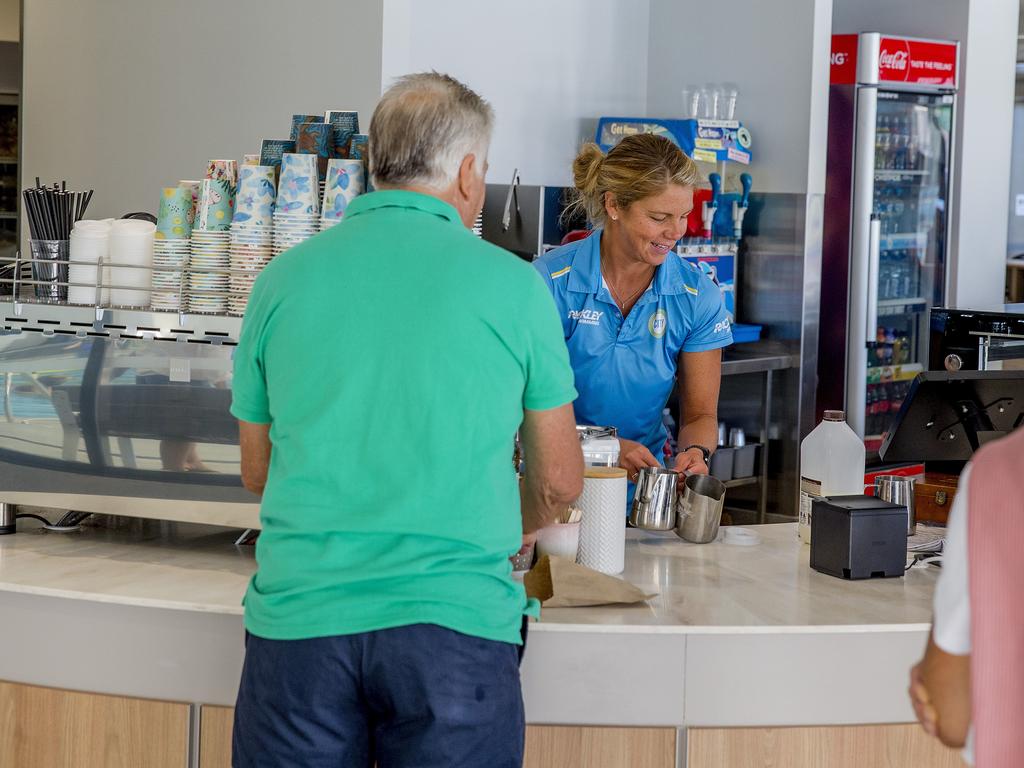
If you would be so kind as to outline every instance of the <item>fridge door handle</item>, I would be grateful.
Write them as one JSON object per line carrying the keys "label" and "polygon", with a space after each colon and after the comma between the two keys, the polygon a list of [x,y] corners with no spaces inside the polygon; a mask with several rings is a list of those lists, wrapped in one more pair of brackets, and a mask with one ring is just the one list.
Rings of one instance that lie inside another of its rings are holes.
{"label": "fridge door handle", "polygon": [[880,217],[876,214],[871,214],[869,225],[867,277],[867,305],[866,310],[865,341],[869,343],[876,338],[877,331],[878,306],[877,308],[880,262],[880,234],[881,224]]}

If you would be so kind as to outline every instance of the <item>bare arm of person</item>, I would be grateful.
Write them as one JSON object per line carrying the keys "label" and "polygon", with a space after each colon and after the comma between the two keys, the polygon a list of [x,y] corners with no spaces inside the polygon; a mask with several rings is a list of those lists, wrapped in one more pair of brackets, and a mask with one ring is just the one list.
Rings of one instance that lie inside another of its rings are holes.
{"label": "bare arm of person", "polygon": [[930,636],[924,657],[911,671],[910,695],[917,717],[926,731],[947,746],[961,748],[965,743],[971,720],[970,671],[970,655],[955,655],[944,652]]}
{"label": "bare arm of person", "polygon": [[636,482],[640,469],[646,467],[658,467],[662,466],[661,462],[656,458],[646,446],[641,443],[623,438],[619,438],[620,450],[619,466],[627,470],[628,477],[632,481]]}
{"label": "bare arm of person", "polygon": [[270,425],[239,421],[239,426],[241,457],[241,474],[243,486],[248,490],[258,496],[262,496],[267,478],[272,447],[269,435]]}
{"label": "bare arm of person", "polygon": [[697,474],[707,474],[709,470],[700,451],[696,449],[684,452],[687,445],[702,445],[713,451],[717,444],[718,434],[717,408],[721,379],[721,349],[705,351],[680,353],[678,366],[680,382],[679,392],[680,428],[678,438],[679,453],[675,460],[675,469],[682,472],[686,471]]}
{"label": "bare arm of person", "polygon": [[576,432],[572,404],[567,404],[550,410],[525,410],[520,435],[524,458],[524,475],[521,485],[521,506],[524,534],[530,534],[550,524],[560,512],[577,499],[582,491],[583,459],[579,439]]}

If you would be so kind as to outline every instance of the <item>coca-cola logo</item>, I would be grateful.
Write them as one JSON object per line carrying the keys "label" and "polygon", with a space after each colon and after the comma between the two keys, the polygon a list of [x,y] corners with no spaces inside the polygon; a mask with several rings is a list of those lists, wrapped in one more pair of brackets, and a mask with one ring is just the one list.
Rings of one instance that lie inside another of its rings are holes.
{"label": "coca-cola logo", "polygon": [[909,58],[909,54],[906,50],[890,51],[883,49],[880,54],[879,59],[879,65],[880,69],[891,69],[903,71],[907,69],[907,63]]}

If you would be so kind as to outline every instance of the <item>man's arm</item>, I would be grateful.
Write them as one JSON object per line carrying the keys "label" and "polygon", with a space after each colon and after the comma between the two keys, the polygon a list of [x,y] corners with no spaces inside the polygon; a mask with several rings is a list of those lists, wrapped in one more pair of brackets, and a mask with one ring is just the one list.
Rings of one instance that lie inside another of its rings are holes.
{"label": "man's arm", "polygon": [[524,476],[521,486],[521,506],[524,534],[529,534],[552,523],[558,514],[579,497],[582,491],[583,459],[579,439],[576,432],[572,404],[567,404],[550,410],[525,410],[520,435],[525,463]]}
{"label": "man's arm", "polygon": [[964,747],[971,720],[970,674],[970,655],[956,655],[944,652],[930,636],[924,657],[912,670],[910,692],[915,711],[925,730],[949,747]]}
{"label": "man's arm", "polygon": [[239,426],[241,457],[241,473],[242,483],[245,488],[258,496],[262,496],[267,478],[272,447],[269,435],[270,425],[247,422],[239,420]]}

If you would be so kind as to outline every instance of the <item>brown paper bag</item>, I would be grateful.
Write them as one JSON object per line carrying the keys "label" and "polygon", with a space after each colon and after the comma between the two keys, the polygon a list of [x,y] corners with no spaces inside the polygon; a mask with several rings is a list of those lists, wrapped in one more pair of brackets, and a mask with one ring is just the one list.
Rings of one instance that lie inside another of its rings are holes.
{"label": "brown paper bag", "polygon": [[539,599],[544,607],[574,607],[613,604],[626,604],[642,602],[658,593],[646,594],[633,585],[621,579],[598,572],[565,558],[545,556],[523,577],[528,597]]}

